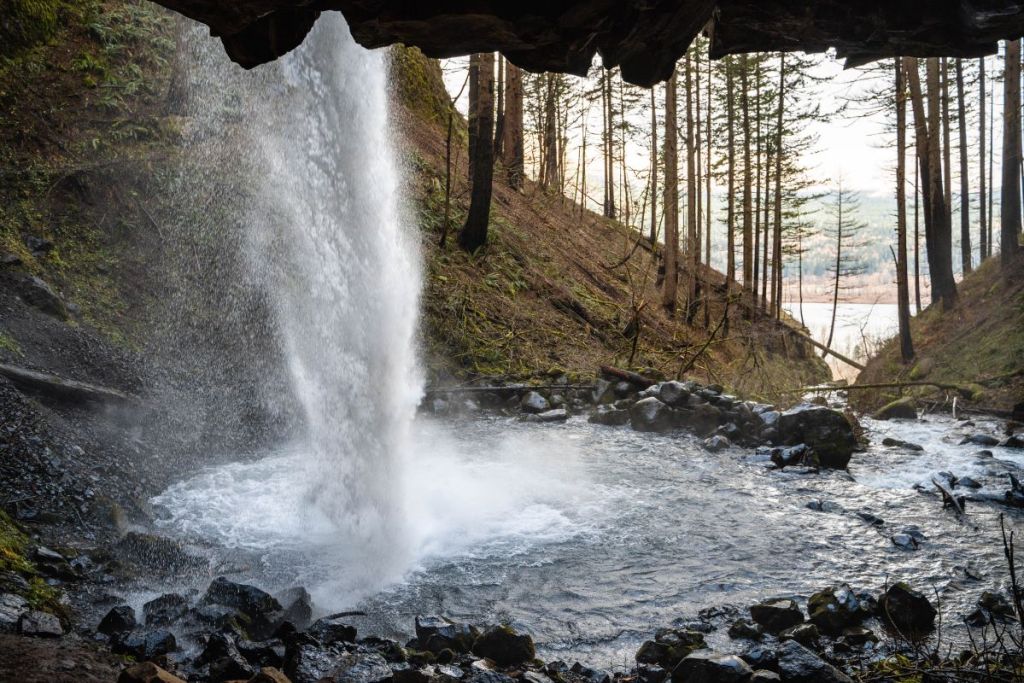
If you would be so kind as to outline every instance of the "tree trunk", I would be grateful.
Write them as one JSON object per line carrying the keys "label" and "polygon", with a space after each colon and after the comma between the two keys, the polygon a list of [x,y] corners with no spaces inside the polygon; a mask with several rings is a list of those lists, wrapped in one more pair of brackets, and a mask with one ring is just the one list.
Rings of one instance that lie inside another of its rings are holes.
{"label": "tree trunk", "polygon": [[842,266],[843,224],[843,190],[840,183],[837,201],[838,207],[835,258],[835,273],[833,303],[829,333],[825,345],[825,349],[822,354],[823,359],[831,352],[831,346],[834,335]]}
{"label": "tree trunk", "polygon": [[467,119],[468,129],[468,156],[469,162],[467,168],[468,180],[472,183],[475,169],[476,147],[479,131],[479,123],[478,119],[480,107],[480,95],[479,91],[481,68],[481,54],[471,54],[469,61],[469,72],[468,79],[469,83]]}
{"label": "tree trunk", "polygon": [[557,126],[555,76],[549,73],[544,76],[546,83],[544,118],[544,156],[545,162],[541,185],[546,188],[554,188],[560,193],[562,184],[559,175],[559,156],[557,146]]}
{"label": "tree trunk", "polygon": [[994,247],[993,234],[994,212],[994,146],[995,87],[990,87],[989,114],[988,177],[990,180],[990,185],[988,195],[988,206],[987,247],[986,257],[991,258]]}
{"label": "tree trunk", "polygon": [[[707,148],[706,159],[705,194],[705,238],[704,242],[705,256],[704,263],[710,267],[711,263],[712,210],[712,105],[712,83],[711,62],[709,54],[708,63],[708,76],[707,81],[705,123]],[[708,328],[710,324],[710,307],[707,302],[704,307],[704,327]]]}
{"label": "tree trunk", "polygon": [[772,314],[775,318],[779,318],[781,313],[782,287],[782,190],[781,185],[784,129],[783,122],[785,94],[785,53],[780,53],[779,72],[779,87],[777,109],[775,152],[774,222],[772,304]]}
{"label": "tree trunk", "polygon": [[503,164],[506,170],[509,185],[515,189],[521,190],[523,186],[524,172],[523,98],[522,75],[520,69],[510,63],[506,63],[504,97],[505,101],[504,120],[501,149]]}
{"label": "tree trunk", "polygon": [[955,62],[957,98],[957,108],[959,143],[960,179],[960,211],[962,272],[966,275],[972,271],[972,256],[969,217],[970,198],[968,176],[967,124],[964,94],[964,84],[962,59],[957,58]]}
{"label": "tree trunk", "polygon": [[762,121],[761,110],[762,76],[761,61],[759,57],[755,63],[755,127],[756,147],[754,155],[757,162],[755,180],[754,218],[752,256],[752,297],[756,308],[759,297],[760,255],[762,189],[761,175],[762,167]]}
{"label": "tree trunk", "polygon": [[943,138],[942,137],[943,153],[943,172],[945,208],[946,214],[951,222],[952,214],[951,134],[949,74],[947,58],[943,57],[940,61],[941,85],[941,104],[942,108],[941,115]]}
{"label": "tree trunk", "polygon": [[[741,105],[744,144],[743,205],[743,227],[742,240],[743,262],[743,297],[752,296],[753,289],[752,248],[752,180],[750,112],[748,92],[748,80],[749,62],[748,55],[744,53],[740,56],[741,80]],[[748,313],[752,318],[755,308],[756,300],[751,299]]]}
{"label": "tree trunk", "polygon": [[1019,247],[1019,235],[1021,231],[1021,122],[1020,118],[1021,102],[1020,80],[1021,74],[1021,44],[1020,40],[1006,42],[1006,50],[1004,84],[1004,110],[1001,203],[1001,224],[1000,237],[1001,263],[1005,268],[1015,261]]}
{"label": "tree trunk", "polygon": [[476,126],[474,152],[471,158],[472,176],[471,204],[466,221],[458,236],[459,246],[470,253],[486,244],[492,191],[494,110],[493,103],[494,81],[494,53],[477,54],[475,75],[471,67],[471,80],[477,79],[477,92],[473,118]]}
{"label": "tree trunk", "polygon": [[687,266],[688,270],[687,285],[687,299],[686,322],[691,326],[697,307],[697,267],[698,263],[697,230],[697,186],[695,156],[692,61],[688,50],[684,58],[686,99],[687,207]]}
{"label": "tree trunk", "polygon": [[914,265],[915,293],[916,313],[920,314],[922,310],[920,286],[920,213],[919,208],[920,204],[919,199],[919,166],[917,162],[917,157],[915,152],[915,160],[914,167],[915,171],[914,192]]}
{"label": "tree trunk", "polygon": [[497,56],[497,73],[495,103],[496,101],[496,112],[494,138],[495,142],[494,159],[504,159],[503,150],[505,118],[505,67],[506,61],[504,57],[499,54]]}
{"label": "tree trunk", "polygon": [[604,213],[606,217],[615,218],[616,213],[614,169],[614,121],[613,96],[610,71],[606,70],[603,73],[603,85],[605,113],[605,185],[605,202]]}
{"label": "tree trunk", "polygon": [[658,145],[657,124],[656,87],[652,87],[650,91],[651,121],[650,182],[650,240],[653,254],[657,259],[657,207],[658,177],[658,154],[657,149]]}
{"label": "tree trunk", "polygon": [[726,312],[724,317],[725,332],[728,333],[728,308],[731,298],[732,285],[735,279],[735,228],[734,224],[735,214],[735,122],[733,60],[732,56],[725,56],[727,99],[727,194],[727,218],[726,223],[727,245],[726,288],[725,294],[726,302]]}
{"label": "tree trunk", "polygon": [[665,192],[664,203],[665,225],[665,246],[663,254],[663,260],[665,264],[665,277],[662,293],[662,305],[670,315],[675,312],[678,277],[678,243],[679,221],[678,199],[677,118],[677,80],[675,70],[666,84],[665,103],[665,130],[664,143]]}
{"label": "tree trunk", "polygon": [[987,225],[988,217],[986,209],[986,170],[985,166],[986,152],[986,90],[985,57],[980,57],[979,62],[979,140],[980,149],[978,171],[979,175],[979,263],[987,258]]}
{"label": "tree trunk", "polygon": [[898,317],[901,357],[904,363],[910,362],[914,354],[910,329],[910,318],[907,255],[907,223],[905,190],[906,174],[906,89],[904,85],[900,57],[895,57],[896,124],[897,152],[896,190],[897,210],[897,250],[896,259],[898,300]]}

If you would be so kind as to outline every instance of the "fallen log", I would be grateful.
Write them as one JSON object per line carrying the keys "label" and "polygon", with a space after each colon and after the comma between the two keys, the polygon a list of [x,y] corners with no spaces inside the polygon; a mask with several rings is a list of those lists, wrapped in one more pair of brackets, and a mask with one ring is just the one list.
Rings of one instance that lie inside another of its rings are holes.
{"label": "fallen log", "polygon": [[609,366],[605,365],[600,367],[600,372],[603,376],[614,379],[625,381],[646,388],[656,384],[656,381],[638,373]]}
{"label": "fallen log", "polygon": [[973,393],[969,388],[958,385],[938,382],[920,381],[910,381],[906,382],[872,383],[845,385],[833,384],[817,385],[781,393],[793,393],[847,390],[885,389],[894,388],[899,389],[913,387],[931,386],[939,389],[956,391],[965,398],[969,398]]}
{"label": "fallen log", "polygon": [[933,477],[931,480],[936,489],[941,493],[944,508],[951,507],[956,513],[958,517],[965,517],[966,515],[963,505],[962,498],[958,498],[947,485]]}
{"label": "fallen log", "polygon": [[426,397],[442,394],[479,393],[505,393],[538,390],[593,390],[596,386],[592,384],[558,384],[536,385],[523,384],[516,386],[478,386],[432,387],[424,390]]}
{"label": "fallen log", "polygon": [[861,371],[865,369],[864,365],[845,356],[835,351],[829,347],[819,342],[808,335],[806,335],[792,327],[787,326],[791,333],[797,337],[843,362]]}
{"label": "fallen log", "polygon": [[80,403],[123,404],[133,402],[137,398],[118,390],[69,379],[50,374],[5,364],[0,364],[0,376],[4,377],[23,390],[65,402]]}

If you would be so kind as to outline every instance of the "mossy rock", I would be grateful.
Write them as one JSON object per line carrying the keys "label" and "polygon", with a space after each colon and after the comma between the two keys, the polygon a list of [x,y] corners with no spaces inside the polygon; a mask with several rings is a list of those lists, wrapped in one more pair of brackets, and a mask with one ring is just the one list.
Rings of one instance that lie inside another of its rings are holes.
{"label": "mossy rock", "polygon": [[0,56],[11,57],[23,50],[46,40],[53,34],[58,25],[58,14],[62,3],[58,0],[3,0],[0,10]]}
{"label": "mossy rock", "polygon": [[915,399],[911,397],[905,397],[890,402],[878,410],[873,414],[873,418],[877,420],[902,419],[917,419],[917,407]]}

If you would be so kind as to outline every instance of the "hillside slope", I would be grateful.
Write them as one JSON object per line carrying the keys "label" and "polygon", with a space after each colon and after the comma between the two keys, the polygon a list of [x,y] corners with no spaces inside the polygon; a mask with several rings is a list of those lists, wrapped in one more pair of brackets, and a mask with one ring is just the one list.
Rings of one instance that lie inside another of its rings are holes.
{"label": "hillside slope", "polygon": [[[436,377],[491,375],[526,377],[545,373],[591,375],[602,364],[628,366],[673,378],[684,366],[695,380],[720,383],[744,395],[780,399],[781,392],[828,378],[828,369],[788,327],[769,321],[749,324],[733,304],[727,334],[720,324],[724,310],[724,277],[704,268],[700,276],[712,285],[707,329],[700,311],[692,328],[667,315],[660,305],[660,290],[655,287],[656,264],[647,241],[621,224],[585,210],[527,180],[522,193],[506,185],[504,169],[496,169],[489,243],[479,254],[469,255],[456,248],[454,238],[467,212],[469,191],[466,178],[465,123],[455,114],[452,141],[452,196],[446,248],[438,246],[444,223],[447,123],[450,109],[438,65],[413,49],[393,48],[393,73],[396,112],[405,142],[402,147],[409,173],[410,191],[420,218],[426,262],[424,333],[428,366]],[[634,340],[636,311],[640,333]]]}
{"label": "hillside slope", "polygon": [[959,304],[951,311],[944,313],[939,305],[932,305],[912,320],[911,331],[916,356],[913,361],[905,365],[901,362],[897,338],[887,342],[876,357],[870,360],[856,383],[862,385],[907,382],[933,382],[961,387],[966,391],[959,392],[928,386],[917,386],[904,389],[881,389],[850,392],[854,406],[865,410],[876,408],[902,395],[909,395],[946,404],[956,395],[961,406],[1000,411],[1022,411],[1024,399],[1024,258],[1008,273],[1002,271],[997,258],[986,261],[959,284]]}

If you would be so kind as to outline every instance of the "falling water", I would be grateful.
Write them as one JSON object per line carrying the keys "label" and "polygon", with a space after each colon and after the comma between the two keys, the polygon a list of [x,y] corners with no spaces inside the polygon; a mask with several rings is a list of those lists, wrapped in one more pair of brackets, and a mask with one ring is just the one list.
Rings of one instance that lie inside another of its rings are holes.
{"label": "falling water", "polygon": [[[365,577],[378,576],[396,563],[404,532],[400,470],[410,426],[422,388],[415,350],[420,271],[417,248],[403,221],[397,172],[389,139],[385,54],[356,46],[339,14],[327,12],[301,47],[275,63],[247,73],[227,61],[218,43],[195,28],[190,35],[188,111],[192,127],[190,155],[204,157],[205,166],[229,181],[242,215],[236,215],[246,288],[265,297],[272,320],[259,334],[273,337],[287,368],[288,387],[264,386],[261,390],[295,402],[300,417],[297,435],[272,478],[257,467],[234,473],[252,482],[243,501],[231,500],[234,534],[251,525],[277,530],[281,536],[327,535],[350,554],[358,553]],[[175,499],[175,523],[202,532],[217,501],[188,500],[188,492],[173,489],[161,500]],[[214,483],[210,491],[192,492],[198,497],[215,498],[225,487]]]}

